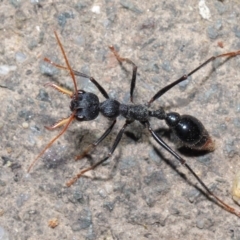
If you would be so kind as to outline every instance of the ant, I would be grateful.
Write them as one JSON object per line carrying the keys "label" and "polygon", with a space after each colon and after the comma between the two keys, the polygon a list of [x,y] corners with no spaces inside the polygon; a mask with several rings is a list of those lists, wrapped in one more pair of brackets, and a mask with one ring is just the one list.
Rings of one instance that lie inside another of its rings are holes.
{"label": "ant", "polygon": [[[82,170],[74,177],[65,184],[69,187],[73,184],[85,173],[96,168],[111,157],[119,143],[127,126],[135,121],[139,121],[142,125],[146,127],[156,142],[178,160],[181,165],[185,166],[201,185],[214,202],[227,211],[240,217],[240,212],[230,206],[216,196],[205,184],[180,155],[170,148],[156,132],[151,128],[150,121],[151,118],[156,118],[159,120],[165,120],[166,123],[183,145],[190,148],[210,151],[214,151],[214,143],[202,123],[195,117],[188,115],[181,115],[176,112],[172,112],[166,113],[161,106],[156,110],[152,110],[150,107],[152,103],[175,86],[185,80],[204,66],[218,58],[231,58],[240,55],[240,50],[235,52],[230,52],[223,54],[213,56],[189,73],[159,90],[145,105],[141,104],[137,105],[133,103],[133,95],[136,83],[137,66],[128,58],[122,58],[116,51],[113,46],[109,47],[119,62],[126,62],[132,65],[132,78],[130,88],[130,96],[131,104],[123,104],[116,100],[111,98],[105,90],[94,78],[79,72],[72,69],[70,65],[63,47],[56,32],[54,31],[55,36],[65,60],[67,67],[59,65],[46,58],[43,60],[58,68],[68,70],[72,78],[74,85],[74,91],[70,91],[53,83],[47,83],[46,86],[52,87],[62,93],[68,95],[71,99],[70,105],[71,115],[67,118],[63,119],[51,126],[45,128],[52,130],[64,126],[57,136],[51,140],[30,165],[28,171],[28,173],[36,162],[45,152],[67,129],[73,120],[82,121],[90,121],[95,119],[100,113],[105,117],[113,121],[111,124],[98,140],[93,143],[80,155],[76,157],[76,160],[80,159],[87,155],[92,149],[96,147],[109,135],[115,124],[118,116],[123,116],[126,120],[118,134],[107,156],[103,159],[97,162],[91,166]],[[101,103],[98,97],[93,93],[82,90],[78,90],[76,82],[75,75],[87,78],[95,85],[106,100]]]}

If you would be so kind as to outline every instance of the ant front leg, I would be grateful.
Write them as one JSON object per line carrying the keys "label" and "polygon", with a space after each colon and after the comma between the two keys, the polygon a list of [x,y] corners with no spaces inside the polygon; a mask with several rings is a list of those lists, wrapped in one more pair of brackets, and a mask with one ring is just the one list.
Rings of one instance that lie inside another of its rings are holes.
{"label": "ant front leg", "polygon": [[86,78],[87,78],[96,86],[103,96],[107,99],[109,99],[109,97],[106,91],[94,78],[87,75],[83,73],[79,72],[75,70],[73,70],[74,75],[79,76]]}
{"label": "ant front leg", "polygon": [[131,123],[133,122],[131,121],[126,120],[126,121],[122,128],[119,132],[110,151],[106,157],[100,161],[89,167],[84,169],[77,174],[77,175],[65,184],[69,187],[73,184],[85,173],[96,168],[98,166],[109,159],[112,155],[119,143],[121,139],[126,127]]}
{"label": "ant front leg", "polygon": [[142,123],[146,126],[156,142],[166,150],[173,156],[181,163],[181,165],[185,166],[189,171],[196,179],[206,191],[207,192],[209,196],[211,196],[213,200],[215,200],[216,203],[227,211],[231,213],[236,215],[236,216],[240,217],[240,212],[230,206],[216,196],[206,185],[197,175],[188,164],[187,164],[185,159],[184,159],[180,156],[174,151],[163,141],[161,137],[157,135],[155,131],[153,131],[148,121]]}
{"label": "ant front leg", "polygon": [[[71,69],[73,74],[77,76],[84,77],[84,78],[88,78],[98,89],[105,98],[108,99],[109,97],[105,89],[92,77],[78,71]],[[60,69],[69,70],[68,68],[61,65],[57,64],[53,62],[49,59],[48,58],[44,58],[44,61],[47,62],[52,65]],[[52,86],[55,84],[48,84],[51,86],[55,88],[61,92],[62,92],[61,89],[57,89],[61,87],[56,88],[58,87]],[[64,91],[63,93],[65,93]]]}
{"label": "ant front leg", "polygon": [[130,88],[130,99],[133,104],[133,93],[135,88],[136,82],[137,67],[130,59],[121,57],[117,52],[113,46],[109,46],[109,48],[113,53],[119,62],[121,63],[125,61],[126,62],[132,64],[133,68],[132,78]]}
{"label": "ant front leg", "polygon": [[97,147],[109,134],[113,128],[116,122],[116,120],[114,120],[112,124],[110,126],[97,141],[89,145],[87,149],[85,150],[84,151],[82,154],[75,157],[75,160],[79,160],[85,157],[92,149]]}

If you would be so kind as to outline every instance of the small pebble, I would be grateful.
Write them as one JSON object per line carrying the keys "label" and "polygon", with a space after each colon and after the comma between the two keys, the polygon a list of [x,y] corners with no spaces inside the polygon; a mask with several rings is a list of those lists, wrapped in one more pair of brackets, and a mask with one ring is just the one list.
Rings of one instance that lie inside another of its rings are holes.
{"label": "small pebble", "polygon": [[211,18],[211,14],[209,9],[206,4],[205,0],[200,0],[198,5],[199,11],[200,14],[203,19],[205,19],[209,20]]}
{"label": "small pebble", "polygon": [[10,71],[14,71],[18,68],[16,66],[2,65],[0,65],[0,75],[7,75]]}
{"label": "small pebble", "polygon": [[29,125],[27,122],[23,122],[22,125],[23,128],[26,129],[30,126]]}
{"label": "small pebble", "polygon": [[20,63],[24,62],[25,61],[27,57],[24,53],[20,52],[17,52],[15,55],[16,61]]}
{"label": "small pebble", "polygon": [[104,189],[100,189],[102,190],[99,190],[99,194],[102,198],[106,198],[107,196],[106,191]]}
{"label": "small pebble", "polygon": [[217,30],[212,26],[209,26],[207,29],[207,34],[210,39],[216,39],[218,36],[219,35]]}
{"label": "small pebble", "polygon": [[12,148],[8,147],[7,146],[6,150],[9,154],[10,153],[12,152]]}
{"label": "small pebble", "polygon": [[19,0],[10,0],[10,2],[9,0],[10,4],[12,4],[15,8],[19,8],[21,5],[21,1]]}
{"label": "small pebble", "polygon": [[31,0],[30,2],[34,4],[38,4],[39,2],[39,0]]}
{"label": "small pebble", "polygon": [[125,8],[139,14],[143,12],[142,10],[141,10],[135,5],[134,4],[132,1],[128,0],[120,0],[120,4]]}
{"label": "small pebble", "polygon": [[16,200],[16,203],[17,207],[22,207],[25,203],[26,202],[29,200],[30,196],[29,194],[22,193],[19,195],[18,196]]}
{"label": "small pebble", "polygon": [[16,26],[18,29],[22,29],[24,26],[25,21],[27,20],[27,16],[25,14],[22,10],[18,9],[15,14],[15,22]]}
{"label": "small pebble", "polygon": [[94,5],[91,10],[93,13],[100,14],[100,6]]}
{"label": "small pebble", "polygon": [[209,218],[205,215],[197,217],[196,222],[196,226],[200,229],[209,229],[212,225],[213,227],[214,223],[211,218]]}
{"label": "small pebble", "polygon": [[58,226],[59,224],[59,222],[57,218],[53,218],[48,221],[48,226],[52,228],[54,228]]}

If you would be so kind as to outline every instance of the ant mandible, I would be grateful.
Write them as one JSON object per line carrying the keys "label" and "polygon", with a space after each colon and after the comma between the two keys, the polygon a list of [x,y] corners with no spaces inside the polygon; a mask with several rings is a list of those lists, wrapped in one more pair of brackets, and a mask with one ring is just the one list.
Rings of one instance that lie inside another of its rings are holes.
{"label": "ant mandible", "polygon": [[[214,144],[203,124],[195,117],[188,115],[181,115],[175,112],[166,113],[162,107],[156,110],[149,109],[151,104],[176,85],[182,82],[201,68],[217,58],[227,57],[228,58],[240,55],[240,50],[235,52],[230,52],[212,57],[192,71],[166,86],[157,92],[146,105],[141,104],[137,105],[133,103],[133,93],[135,88],[136,82],[137,67],[130,59],[120,57],[113,47],[109,47],[119,62],[121,63],[125,61],[133,66],[132,78],[130,88],[130,94],[131,104],[123,104],[116,100],[109,97],[104,88],[93,78],[72,69],[70,65],[63,47],[56,32],[54,32],[57,41],[65,60],[67,67],[56,64],[47,58],[43,60],[58,68],[68,70],[73,80],[74,86],[74,92],[70,91],[51,82],[45,85],[50,86],[64,94],[68,95],[72,99],[70,105],[71,115],[67,118],[61,120],[50,127],[46,127],[49,131],[64,125],[64,127],[56,137],[52,139],[31,164],[28,169],[28,173],[36,162],[45,152],[67,129],[73,120],[84,121],[94,120],[100,113],[112,121],[110,126],[97,141],[93,143],[80,155],[76,157],[76,160],[80,159],[87,155],[90,151],[101,143],[109,134],[113,128],[116,122],[116,118],[121,115],[126,119],[125,123],[119,132],[107,156],[103,159],[97,162],[91,166],[80,171],[76,176],[65,184],[69,187],[74,183],[86,172],[94,169],[99,165],[108,160],[115,150],[119,143],[127,126],[135,121],[139,121],[142,125],[146,127],[156,142],[178,160],[180,164],[186,167],[189,171],[197,180],[205,190],[212,200],[227,211],[240,217],[240,212],[227,204],[216,196],[197,175],[181,156],[169,147],[157,133],[151,128],[150,121],[151,118],[156,118],[160,120],[164,120],[169,127],[184,146],[194,149],[201,149],[210,151],[214,150]],[[75,75],[87,78],[97,87],[106,100],[101,103],[95,94],[82,90],[78,90],[76,82]]]}

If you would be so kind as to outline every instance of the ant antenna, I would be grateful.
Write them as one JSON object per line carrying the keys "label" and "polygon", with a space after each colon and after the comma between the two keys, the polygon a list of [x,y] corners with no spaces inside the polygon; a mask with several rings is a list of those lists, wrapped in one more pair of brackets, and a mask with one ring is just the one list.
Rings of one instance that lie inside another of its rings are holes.
{"label": "ant antenna", "polygon": [[[44,62],[45,61],[57,67],[61,68],[68,69],[73,81],[75,90],[75,93],[70,92],[70,91],[51,83],[45,85],[50,86],[56,89],[62,93],[69,95],[72,98],[74,95],[77,99],[78,95],[78,91],[76,81],[73,70],[72,69],[70,65],[63,47],[57,34],[55,30],[54,32],[55,36],[57,40],[59,46],[64,57],[65,62],[67,66],[68,67],[63,67],[59,65],[54,63],[50,60],[48,58],[44,58]],[[65,125],[63,129],[57,136],[52,139],[40,153],[30,165],[27,171],[28,172],[30,172],[31,169],[42,155],[46,152],[47,149],[51,147],[54,142],[62,135],[63,135],[73,120],[74,120],[76,111],[73,111],[69,118],[65,118],[59,121],[52,126],[48,127],[45,126],[46,129],[51,130],[52,130],[59,127],[63,125]]]}
{"label": "ant antenna", "polygon": [[[34,166],[37,161],[45,152],[62,134],[66,131],[70,124],[73,120],[75,116],[74,117],[75,111],[71,116],[67,118],[60,121],[59,123],[60,124],[60,122],[64,122],[61,125],[63,124],[66,123],[66,124],[62,131],[54,138],[50,141],[47,145],[40,153],[31,164],[28,169],[27,172],[30,172],[31,168]],[[51,129],[51,127],[46,127],[47,129]],[[60,125],[57,126],[58,128]]]}
{"label": "ant antenna", "polygon": [[70,65],[67,57],[63,47],[57,34],[55,30],[54,32],[55,36],[57,40],[58,44],[60,47],[61,51],[63,55],[68,69],[72,78],[74,85],[75,91],[76,97],[77,95],[78,90],[77,87],[76,80],[72,69]]}

